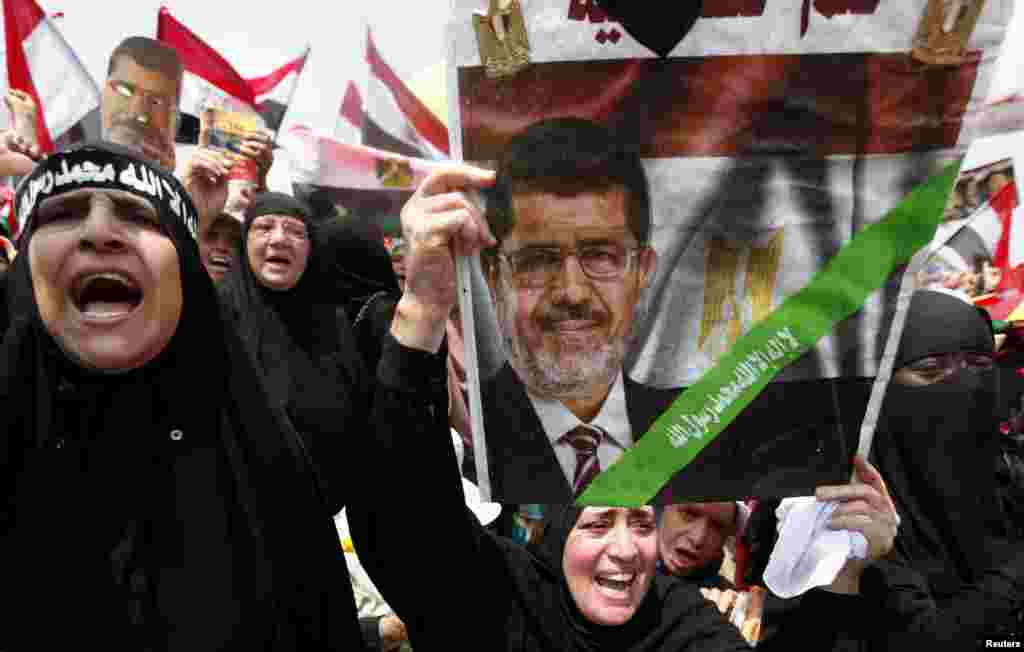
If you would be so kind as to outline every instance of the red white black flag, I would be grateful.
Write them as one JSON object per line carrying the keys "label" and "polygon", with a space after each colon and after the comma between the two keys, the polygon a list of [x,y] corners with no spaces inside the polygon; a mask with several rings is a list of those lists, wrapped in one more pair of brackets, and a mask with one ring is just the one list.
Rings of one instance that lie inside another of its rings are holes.
{"label": "red white black flag", "polygon": [[280,126],[308,55],[308,50],[266,75],[253,78],[243,78],[227,59],[170,14],[165,6],[159,10],[157,38],[177,50],[185,70],[180,109],[183,116],[192,116],[192,120],[185,119],[186,125],[179,133],[179,142],[196,142],[198,134],[198,117],[203,109],[209,106],[216,106],[230,110],[250,110],[258,113],[267,129],[276,132]]}
{"label": "red white black flag", "polygon": [[25,92],[32,97],[37,107],[37,134],[39,145],[44,152],[53,151],[54,143],[100,105],[100,90],[79,59],[57,28],[52,18],[46,15],[34,0],[4,0],[3,10],[6,45],[5,62],[7,87]]}
{"label": "red white black flag", "polygon": [[364,144],[408,156],[440,160],[449,158],[449,135],[446,127],[406,85],[383,58],[375,45],[372,35],[368,30],[366,59],[369,71],[365,102],[365,113],[362,130]]}

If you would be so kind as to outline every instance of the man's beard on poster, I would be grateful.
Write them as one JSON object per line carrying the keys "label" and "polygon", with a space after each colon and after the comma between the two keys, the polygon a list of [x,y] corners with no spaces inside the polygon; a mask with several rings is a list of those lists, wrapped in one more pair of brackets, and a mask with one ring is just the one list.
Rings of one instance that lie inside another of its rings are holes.
{"label": "man's beard on poster", "polygon": [[[622,335],[612,334],[594,350],[583,352],[575,351],[570,354],[548,350],[543,347],[535,350],[517,336],[513,322],[504,318],[499,308],[499,319],[506,351],[510,364],[532,394],[556,400],[576,400],[590,398],[596,386],[610,386],[623,368],[623,362],[639,330],[643,301],[638,301],[633,317],[630,332]],[[609,312],[598,306],[591,299],[583,303],[553,303],[542,309],[535,320],[544,336],[557,335],[555,330],[560,322],[570,320],[595,321],[598,328],[607,327],[612,318]]]}
{"label": "man's beard on poster", "polygon": [[[139,120],[139,115],[123,113],[114,116],[111,126],[104,136],[104,139],[136,150],[145,155],[144,144],[148,145],[155,150],[163,151],[165,147],[162,131],[152,124],[152,120],[148,119],[144,122]],[[112,137],[115,132],[119,135],[116,140]]]}

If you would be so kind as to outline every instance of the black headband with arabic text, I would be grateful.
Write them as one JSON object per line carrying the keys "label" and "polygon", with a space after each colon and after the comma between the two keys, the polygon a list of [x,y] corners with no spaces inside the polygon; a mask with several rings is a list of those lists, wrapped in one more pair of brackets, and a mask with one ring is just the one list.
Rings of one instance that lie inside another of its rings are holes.
{"label": "black headband with arabic text", "polygon": [[24,178],[15,192],[14,209],[18,219],[23,221],[21,239],[32,231],[35,212],[42,200],[76,190],[88,188],[126,191],[148,200],[158,212],[162,223],[169,227],[174,220],[183,225],[195,240],[198,236],[198,214],[188,193],[177,179],[160,168],[157,164],[148,162],[127,148],[107,142],[93,142],[53,154],[39,163],[30,175]]}

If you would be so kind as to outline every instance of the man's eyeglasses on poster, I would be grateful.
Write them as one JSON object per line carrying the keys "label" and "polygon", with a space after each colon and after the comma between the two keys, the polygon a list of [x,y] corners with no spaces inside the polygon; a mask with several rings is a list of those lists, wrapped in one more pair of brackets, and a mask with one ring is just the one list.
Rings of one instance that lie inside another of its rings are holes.
{"label": "man's eyeglasses on poster", "polygon": [[527,247],[517,251],[508,253],[499,253],[498,257],[508,265],[515,285],[522,288],[538,289],[546,287],[556,280],[562,273],[566,260],[571,257],[575,257],[585,275],[592,280],[605,281],[621,279],[629,270],[635,254],[641,251],[641,247],[630,247],[616,243],[601,243],[599,244],[586,244],[571,248],[539,247]]}
{"label": "man's eyeglasses on poster", "polygon": [[172,99],[166,96],[149,92],[123,80],[112,79],[108,82],[111,88],[121,97],[128,99],[138,96],[143,97],[152,109],[160,111],[166,111],[170,109],[172,105]]}

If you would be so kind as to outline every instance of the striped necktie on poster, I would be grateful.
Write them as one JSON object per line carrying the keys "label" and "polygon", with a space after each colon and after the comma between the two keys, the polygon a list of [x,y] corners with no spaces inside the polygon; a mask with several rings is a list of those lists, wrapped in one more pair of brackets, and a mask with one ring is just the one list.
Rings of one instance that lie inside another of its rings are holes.
{"label": "striped necktie on poster", "polygon": [[573,491],[574,497],[578,496],[600,472],[600,464],[597,454],[598,447],[604,434],[599,428],[584,425],[580,425],[564,435],[560,440],[573,446],[576,457],[576,464],[573,479]]}

